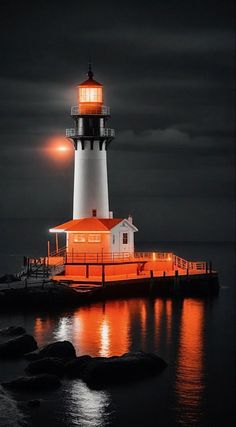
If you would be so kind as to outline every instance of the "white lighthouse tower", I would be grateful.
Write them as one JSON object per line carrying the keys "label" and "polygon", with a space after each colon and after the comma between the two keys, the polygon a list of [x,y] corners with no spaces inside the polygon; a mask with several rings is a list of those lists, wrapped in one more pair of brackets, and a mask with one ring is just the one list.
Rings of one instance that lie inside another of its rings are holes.
{"label": "white lighthouse tower", "polygon": [[78,85],[78,105],[71,108],[71,115],[75,124],[74,128],[66,130],[66,135],[73,144],[75,152],[74,165],[73,219],[50,229],[51,233],[66,233],[66,261],[65,270],[67,275],[78,275],[81,268],[79,266],[82,261],[97,262],[100,258],[110,260],[119,259],[134,253],[134,233],[138,230],[132,222],[132,218],[113,218],[113,214],[109,209],[108,181],[107,170],[107,149],[115,134],[114,130],[106,127],[107,121],[110,117],[110,108],[103,105],[103,86],[93,79],[93,72],[89,64],[88,79]]}
{"label": "white lighthouse tower", "polygon": [[75,151],[74,164],[74,184],[73,207],[73,219],[86,218],[92,217],[107,218],[113,216],[109,211],[108,183],[107,174],[107,149],[109,144],[115,136],[115,130],[106,127],[106,123],[110,116],[110,108],[103,105],[103,86],[93,79],[93,73],[91,67],[89,63],[88,78],[78,86],[78,106],[72,107],[71,111],[71,115],[75,123],[75,128],[66,130],[66,135],[73,143]]}

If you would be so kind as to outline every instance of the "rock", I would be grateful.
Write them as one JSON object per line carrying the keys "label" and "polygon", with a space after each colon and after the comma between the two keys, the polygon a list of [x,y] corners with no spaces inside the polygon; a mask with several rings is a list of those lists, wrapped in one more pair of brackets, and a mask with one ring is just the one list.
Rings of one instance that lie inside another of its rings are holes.
{"label": "rock", "polygon": [[34,408],[39,407],[41,405],[41,401],[39,399],[35,399],[33,400],[29,400],[27,404],[28,404],[29,407]]}
{"label": "rock", "polygon": [[47,374],[43,374],[41,375],[29,377],[21,377],[15,380],[13,380],[9,382],[2,383],[2,386],[8,389],[17,390],[35,391],[40,390],[48,390],[52,389],[57,388],[61,385],[61,383],[58,377],[54,375]]}
{"label": "rock", "polygon": [[71,378],[81,378],[81,374],[87,362],[91,361],[92,360],[91,356],[87,355],[82,355],[84,356],[77,357],[74,359],[68,362],[65,366],[65,371],[67,375]]}
{"label": "rock", "polygon": [[35,375],[44,373],[51,374],[59,376],[63,376],[64,372],[64,365],[61,360],[61,359],[50,357],[46,357],[48,358],[44,358],[31,362],[26,369],[27,373],[29,373]]}
{"label": "rock", "polygon": [[49,344],[40,350],[39,349],[38,358],[50,357],[65,358],[75,358],[76,354],[74,346],[68,341],[60,341]]}
{"label": "rock", "polygon": [[13,274],[6,274],[0,277],[0,283],[9,283],[21,280],[18,277]]}
{"label": "rock", "polygon": [[167,365],[165,361],[156,355],[151,353],[138,352],[134,353],[127,353],[119,357],[117,356],[108,358],[96,357],[84,363],[81,370],[81,377],[91,388],[100,389],[110,385],[123,383],[135,380],[137,380],[160,373]]}
{"label": "rock", "polygon": [[5,342],[0,344],[0,358],[14,357],[18,357],[22,356],[26,353],[34,350],[37,348],[37,344],[33,336],[27,334],[23,334],[18,337],[14,338],[11,339]]}
{"label": "rock", "polygon": [[34,361],[39,359],[39,351],[38,349],[36,350],[35,351],[24,354],[24,358],[31,361]]}
{"label": "rock", "polygon": [[0,335],[5,336],[16,336],[21,335],[26,333],[25,329],[23,327],[19,326],[12,326],[2,329],[0,329]]}

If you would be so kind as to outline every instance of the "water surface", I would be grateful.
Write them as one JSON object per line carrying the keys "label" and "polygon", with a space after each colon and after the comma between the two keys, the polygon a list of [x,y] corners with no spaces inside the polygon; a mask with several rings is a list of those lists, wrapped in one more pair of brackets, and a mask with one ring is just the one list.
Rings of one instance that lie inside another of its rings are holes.
{"label": "water surface", "polygon": [[[11,324],[20,324],[33,333],[40,346],[55,340],[69,340],[74,344],[78,355],[88,354],[104,356],[119,355],[129,351],[145,350],[157,353],[168,362],[168,368],[159,376],[126,386],[112,387],[105,391],[92,391],[80,380],[64,381],[62,388],[55,392],[36,395],[43,399],[41,408],[34,411],[32,425],[38,427],[43,425],[43,419],[47,416],[47,424],[57,427],[114,426],[190,426],[213,427],[234,425],[235,348],[234,247],[228,244],[212,245],[208,244],[179,245],[173,249],[181,256],[188,256],[197,259],[211,259],[220,271],[220,277],[222,288],[218,297],[206,299],[192,299],[137,298],[111,301],[59,312],[16,312],[0,314],[0,323],[1,327]],[[7,362],[1,363],[0,380],[14,377],[24,369],[25,361],[15,364]],[[168,246],[153,245],[153,249],[164,249]],[[28,399],[28,395],[22,394],[18,396],[21,400]]]}

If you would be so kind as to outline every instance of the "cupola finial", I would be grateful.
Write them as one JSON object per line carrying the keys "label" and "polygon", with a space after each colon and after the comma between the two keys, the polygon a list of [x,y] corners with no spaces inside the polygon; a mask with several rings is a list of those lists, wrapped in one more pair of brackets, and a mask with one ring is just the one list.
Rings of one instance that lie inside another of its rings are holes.
{"label": "cupola finial", "polygon": [[88,65],[88,71],[87,76],[88,74],[89,79],[92,79],[94,74],[93,75],[91,60]]}

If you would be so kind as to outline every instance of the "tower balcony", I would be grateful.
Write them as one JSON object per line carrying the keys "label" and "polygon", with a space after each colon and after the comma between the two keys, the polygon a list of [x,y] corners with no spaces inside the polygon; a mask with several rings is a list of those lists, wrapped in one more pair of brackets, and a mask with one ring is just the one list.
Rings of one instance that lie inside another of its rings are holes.
{"label": "tower balcony", "polygon": [[74,117],[83,115],[87,115],[110,116],[110,107],[106,106],[98,106],[97,108],[93,106],[92,105],[90,110],[89,107],[86,106],[86,113],[83,107],[83,110],[82,108],[78,106],[72,106],[71,109],[71,116]]}
{"label": "tower balcony", "polygon": [[115,137],[115,131],[114,129],[106,128],[101,128],[99,132],[96,130],[95,129],[94,134],[89,135],[85,135],[82,129],[79,128],[78,130],[74,128],[69,128],[71,129],[66,129],[66,136],[67,138],[88,139],[92,138],[94,139],[102,137],[113,138]]}

